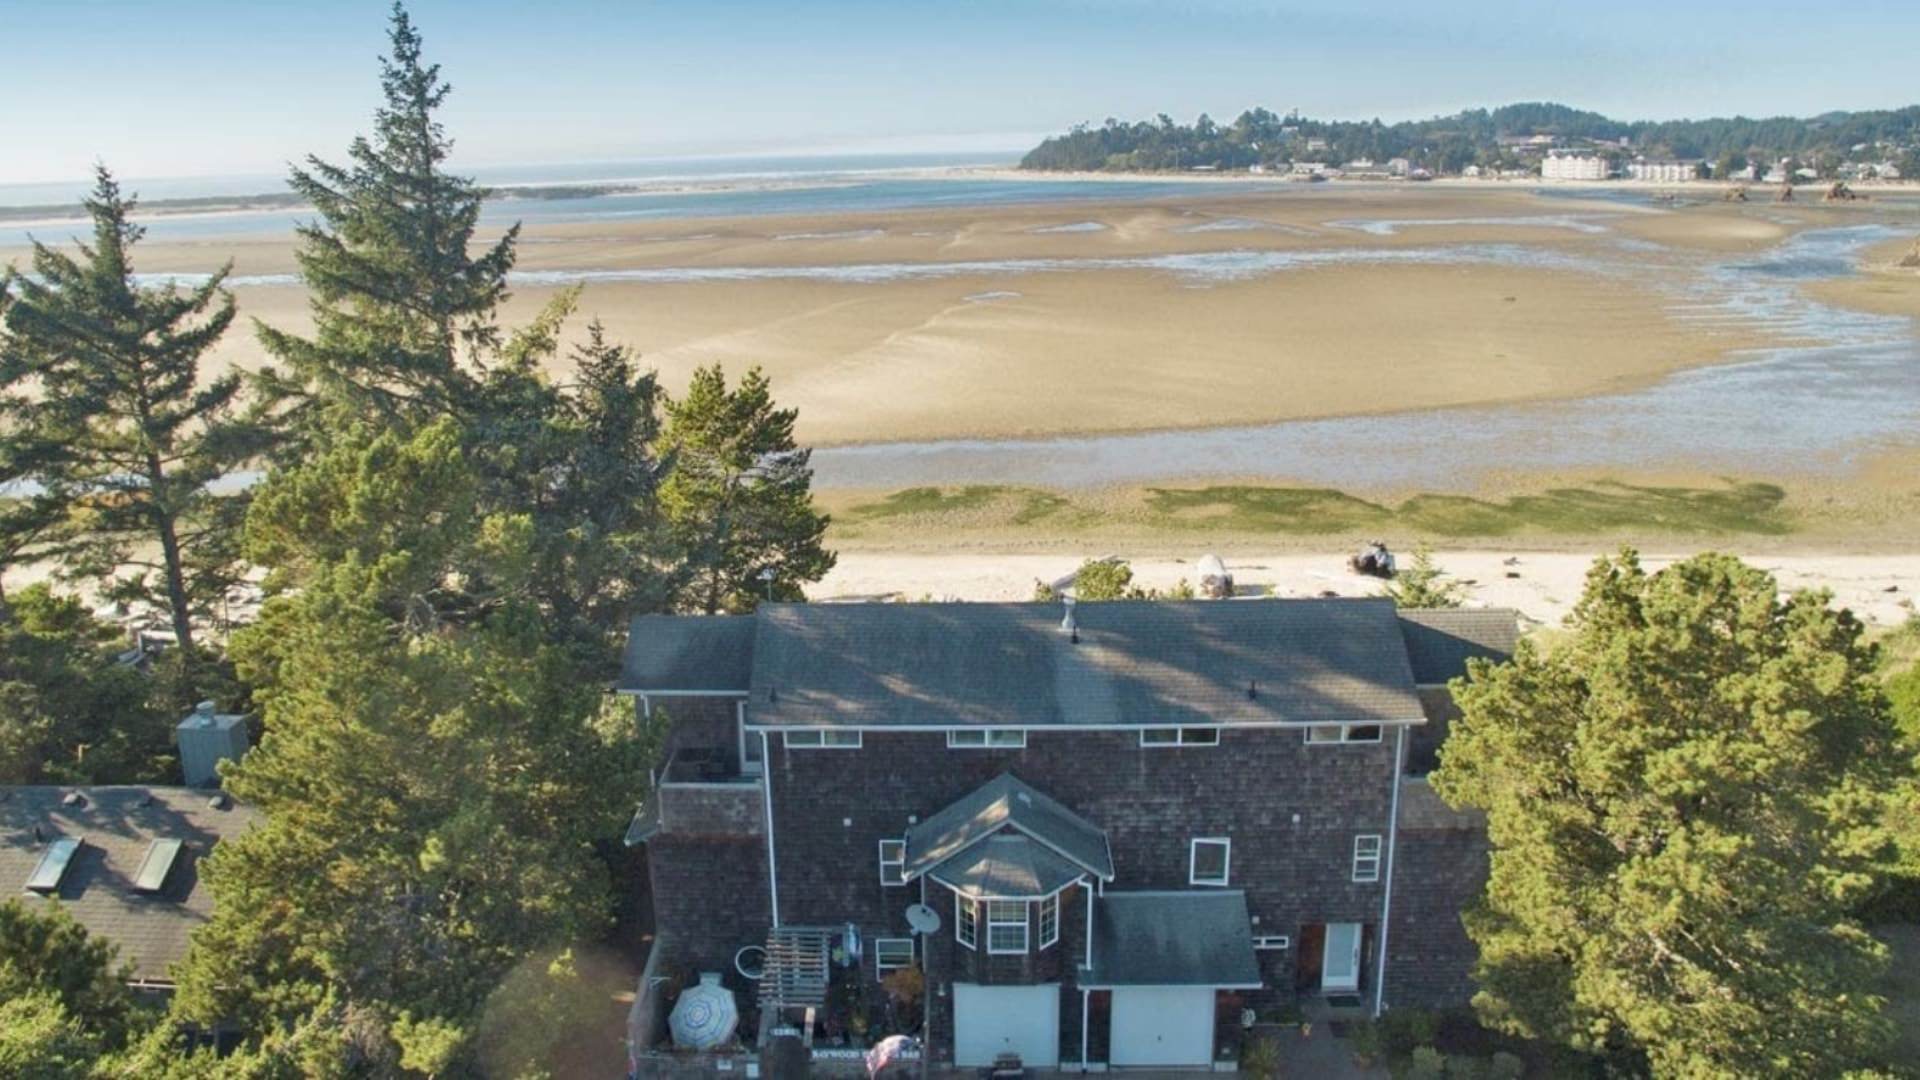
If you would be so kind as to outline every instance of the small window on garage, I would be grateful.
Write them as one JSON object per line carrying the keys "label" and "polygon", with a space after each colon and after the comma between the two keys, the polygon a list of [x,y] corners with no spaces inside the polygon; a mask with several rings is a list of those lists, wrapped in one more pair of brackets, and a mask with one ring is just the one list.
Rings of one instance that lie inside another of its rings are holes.
{"label": "small window on garage", "polygon": [[1038,919],[1039,925],[1039,949],[1044,950],[1059,940],[1059,916],[1060,894],[1056,893],[1039,901]]}
{"label": "small window on garage", "polygon": [[1230,863],[1230,840],[1226,838],[1194,838],[1190,847],[1190,885],[1225,886],[1229,883]]}
{"label": "small window on garage", "polygon": [[874,953],[877,972],[882,976],[894,970],[914,966],[914,947],[912,938],[875,938],[874,943]]}
{"label": "small window on garage", "polygon": [[1010,901],[992,900],[986,902],[987,918],[988,952],[992,954],[1025,954],[1028,950],[1028,904],[1024,901]]}
{"label": "small window on garage", "polygon": [[1356,883],[1370,883],[1379,881],[1381,865],[1382,837],[1377,834],[1355,836],[1352,870],[1352,881]]}
{"label": "small window on garage", "polygon": [[1270,935],[1266,936],[1257,936],[1252,939],[1253,947],[1256,951],[1276,951],[1285,950],[1290,947],[1290,941],[1288,935]]}
{"label": "small window on garage", "polygon": [[905,848],[904,840],[892,839],[881,839],[879,843],[879,871],[880,883],[884,886],[897,886],[907,883],[904,870]]}

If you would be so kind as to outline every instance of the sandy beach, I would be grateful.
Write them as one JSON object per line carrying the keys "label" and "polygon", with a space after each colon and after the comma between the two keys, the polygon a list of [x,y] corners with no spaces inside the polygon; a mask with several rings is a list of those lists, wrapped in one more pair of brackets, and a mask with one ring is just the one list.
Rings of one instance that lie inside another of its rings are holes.
{"label": "sandy beach", "polygon": [[[584,284],[576,335],[591,317],[643,353],[673,390],[701,363],[766,367],[782,401],[800,409],[800,437],[817,445],[937,438],[990,438],[1215,426],[1586,395],[1638,384],[1786,338],[1758,322],[1682,318],[1691,275],[1702,261],[1729,252],[1760,251],[1802,228],[1847,219],[1845,209],[1700,204],[1674,211],[1581,197],[1428,185],[1290,185],[1246,194],[1193,185],[1191,197],[752,218],[602,221],[529,226],[520,251],[521,278],[505,321],[522,321],[567,283]],[[231,257],[242,315],[296,330],[307,322],[288,237],[211,237],[146,243],[138,267],[148,273],[205,273]],[[219,346],[220,365],[255,366],[264,358],[243,326]]]}
{"label": "sandy beach", "polygon": [[[1036,581],[1054,581],[1072,573],[1083,559],[1124,553],[1091,549],[1076,553],[1012,555],[846,552],[828,578],[809,592],[814,599],[934,598],[974,601],[1029,600]],[[1597,552],[1539,552],[1504,549],[1437,550],[1436,559],[1443,570],[1465,584],[1467,606],[1515,609],[1529,626],[1558,627],[1581,593],[1585,575]],[[1783,590],[1827,589],[1835,603],[1875,626],[1899,626],[1914,615],[1915,594],[1920,594],[1920,554],[1886,556],[1762,554],[1748,560],[1775,575]],[[1249,552],[1224,558],[1238,592],[1247,597],[1365,596],[1379,594],[1381,582],[1345,571],[1345,552],[1326,550],[1315,552]],[[1137,586],[1165,590],[1183,580],[1194,584],[1199,550],[1184,558],[1162,556],[1129,559]],[[1644,552],[1642,562],[1653,571],[1691,552]]]}

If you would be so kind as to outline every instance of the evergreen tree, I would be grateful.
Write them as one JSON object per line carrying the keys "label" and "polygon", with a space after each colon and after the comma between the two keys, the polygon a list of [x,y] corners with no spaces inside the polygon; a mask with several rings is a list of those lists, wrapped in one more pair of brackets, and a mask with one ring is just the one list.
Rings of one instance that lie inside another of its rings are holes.
{"label": "evergreen tree", "polygon": [[1383,595],[1393,600],[1398,608],[1456,608],[1461,606],[1463,586],[1459,582],[1447,580],[1447,575],[1439,567],[1429,546],[1422,542],[1413,552],[1410,566],[1397,572],[1394,578],[1383,587]]}
{"label": "evergreen tree", "polygon": [[331,164],[315,156],[291,173],[290,184],[316,211],[319,220],[300,226],[297,259],[312,297],[314,334],[311,340],[257,323],[263,347],[286,366],[263,372],[264,385],[313,432],[315,407],[325,402],[349,417],[371,410],[388,419],[468,412],[479,389],[478,357],[500,341],[493,313],[506,294],[506,274],[514,263],[517,225],[476,257],[469,252],[486,192],[472,181],[443,171],[452,146],[435,114],[450,92],[436,65],[423,64],[421,37],[397,2],[391,16],[389,55],[382,60],[381,82],[385,103],[376,113],[374,136],[355,138],[348,150],[349,164]]}
{"label": "evergreen tree", "polygon": [[[297,568],[301,588],[272,598],[258,625],[236,636],[234,653],[256,692],[266,731],[259,746],[222,776],[228,789],[266,814],[264,825],[221,846],[204,868],[217,908],[182,973],[177,1006],[188,1020],[235,1016],[263,1031],[310,1025],[348,1033],[362,1061],[398,1061],[464,1042],[495,983],[526,953],[587,938],[601,929],[610,908],[608,877],[594,844],[617,834],[630,805],[605,793],[644,790],[654,746],[633,736],[631,709],[605,698],[574,647],[552,641],[526,582],[535,534],[526,515],[488,514],[475,496],[485,483],[456,422],[447,418],[406,437],[392,430],[342,432],[325,453],[270,480],[249,518],[249,550],[276,566]],[[477,594],[463,578],[493,583]]]}
{"label": "evergreen tree", "polygon": [[28,369],[23,360],[15,357],[5,344],[5,313],[11,302],[13,274],[0,272],[0,626],[6,622],[8,605],[4,578],[10,568],[34,561],[44,550],[63,514],[60,500],[41,486],[39,474],[46,469],[46,457],[54,448],[39,443],[28,434],[34,399],[28,391]]}
{"label": "evergreen tree", "polygon": [[36,242],[30,275],[13,279],[14,301],[6,312],[5,368],[39,390],[31,408],[13,411],[10,455],[27,462],[72,523],[73,536],[56,551],[66,575],[103,580],[131,570],[132,577],[110,581],[109,595],[155,601],[166,613],[183,655],[190,664],[197,645],[194,621],[236,579],[236,536],[245,495],[211,490],[210,483],[244,464],[258,450],[252,427],[234,415],[242,384],[231,373],[202,383],[201,361],[235,317],[232,297],[224,290],[225,268],[194,289],[142,288],[135,278],[131,253],[144,231],[129,220],[135,204],[102,167],[86,206],[94,225],[92,245],[80,244],[78,259]]}
{"label": "evergreen tree", "polygon": [[1478,950],[1476,1009],[1497,1028],[1647,1063],[1658,1076],[1829,1077],[1873,1063],[1889,1029],[1873,987],[1885,950],[1848,916],[1891,856],[1884,811],[1911,770],[1895,739],[1859,622],[1815,592],[1780,600],[1773,577],[1724,555],[1703,555],[1648,576],[1631,551],[1596,563],[1572,618],[1573,636],[1547,653],[1524,641],[1509,665],[1476,664],[1453,688],[1460,709],[1431,783],[1449,803],[1486,810],[1493,849],[1485,897],[1465,917]]}
{"label": "evergreen tree", "polygon": [[155,705],[159,695],[149,677],[112,659],[118,631],[93,619],[76,600],[55,596],[45,584],[36,583],[15,595],[11,618],[0,622],[0,783],[131,783],[164,779],[175,775],[176,759],[171,745],[174,715]]}
{"label": "evergreen tree", "polygon": [[812,506],[810,451],[797,447],[792,434],[796,412],[774,407],[768,381],[756,367],[730,392],[719,365],[696,371],[684,398],[666,403],[668,421],[662,439],[673,468],[661,488],[661,506],[686,562],[680,606],[707,613],[749,610],[762,599],[801,600],[801,585],[821,579],[834,566],[835,556],[822,543],[829,520]]}
{"label": "evergreen tree", "polygon": [[[87,931],[55,902],[35,911],[16,898],[0,900],[0,1002],[40,995],[43,1005],[57,1006],[58,1015],[106,1046],[118,1045],[127,1038],[137,1008],[127,984],[131,972],[115,962],[116,946],[88,935]],[[53,1010],[43,1007],[35,1011],[44,1016]]]}

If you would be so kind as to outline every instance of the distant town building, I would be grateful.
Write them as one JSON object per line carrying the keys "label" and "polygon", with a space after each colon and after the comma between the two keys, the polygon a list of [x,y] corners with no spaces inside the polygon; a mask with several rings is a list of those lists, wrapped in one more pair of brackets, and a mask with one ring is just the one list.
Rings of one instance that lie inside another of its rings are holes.
{"label": "distant town building", "polygon": [[1389,173],[1396,176],[1406,176],[1412,169],[1410,160],[1404,157],[1395,157],[1386,162]]}
{"label": "distant town building", "polygon": [[1306,141],[1306,149],[1310,152],[1323,151],[1329,148],[1329,144],[1327,139],[1320,137],[1309,137]]}
{"label": "distant town building", "polygon": [[1603,180],[1609,176],[1607,161],[1597,155],[1567,151],[1551,151],[1542,162],[1542,179],[1586,181]]}
{"label": "distant town building", "polygon": [[1299,176],[1317,176],[1326,174],[1330,168],[1326,162],[1293,162],[1290,168],[1291,174]]}
{"label": "distant town building", "polygon": [[1675,160],[1652,160],[1640,158],[1628,163],[1627,174],[1629,178],[1640,181],[1667,183],[1675,183],[1693,180],[1697,175],[1695,162]]}

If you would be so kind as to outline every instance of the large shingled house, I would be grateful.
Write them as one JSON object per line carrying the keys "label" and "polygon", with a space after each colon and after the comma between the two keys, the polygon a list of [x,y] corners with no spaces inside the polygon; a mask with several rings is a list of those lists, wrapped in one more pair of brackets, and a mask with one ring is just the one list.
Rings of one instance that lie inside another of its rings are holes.
{"label": "large shingled house", "polygon": [[[669,715],[668,758],[627,839],[646,848],[658,932],[652,971],[716,972],[771,1023],[826,1004],[830,980],[854,978],[872,996],[892,970],[919,965],[927,975],[933,1055],[966,1067],[1016,1052],[1027,1065],[1208,1066],[1225,1056],[1243,1011],[1300,999],[1360,1013],[1465,1001],[1473,955],[1458,914],[1484,877],[1485,839],[1479,823],[1440,804],[1423,782],[1452,709],[1444,686],[1473,657],[1506,658],[1517,634],[1510,611],[1398,611],[1384,599],[1048,604],[769,605],[746,617],[638,617],[633,623],[620,684],[642,713]],[[939,929],[917,937],[906,913],[918,903],[939,916]]]}

